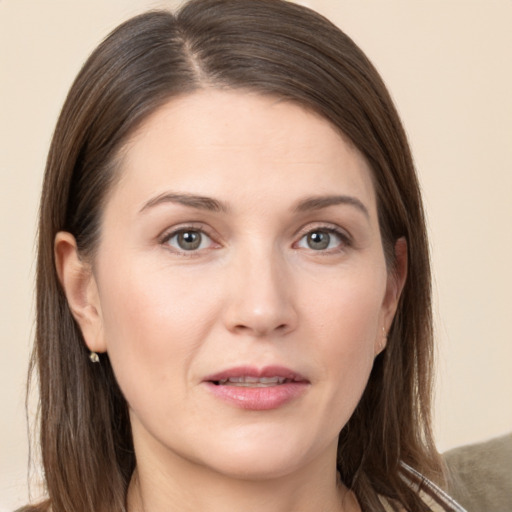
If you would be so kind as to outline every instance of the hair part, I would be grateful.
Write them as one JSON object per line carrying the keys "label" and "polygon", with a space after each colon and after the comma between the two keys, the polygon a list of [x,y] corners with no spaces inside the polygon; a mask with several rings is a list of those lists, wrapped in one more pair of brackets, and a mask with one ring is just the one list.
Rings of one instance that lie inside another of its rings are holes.
{"label": "hair part", "polygon": [[[90,365],[81,331],[72,316],[55,269],[53,246],[56,233],[63,230],[74,234],[81,256],[92,259],[101,237],[102,211],[118,178],[122,149],[136,129],[154,112],[172,98],[206,88],[241,89],[289,100],[328,119],[364,156],[372,168],[383,245],[389,268],[393,271],[395,242],[405,236],[408,248],[408,276],[384,352],[377,357],[367,387],[357,409],[339,436],[338,466],[342,481],[354,491],[364,511],[383,511],[377,493],[396,499],[410,510],[422,511],[424,506],[400,476],[400,460],[435,478],[442,474],[431,431],[432,332],[429,252],[419,187],[405,133],[391,99],[378,73],[353,41],[323,17],[306,8],[280,0],[192,0],[175,14],[156,10],[133,18],[116,28],[88,59],[72,85],[57,124],[47,160],[40,211],[37,275],[37,312],[33,366],[37,368],[40,392],[40,438],[47,490],[52,512],[76,511],[125,511],[126,490],[136,464],[127,405],[118,386],[107,355],[101,355],[101,365]],[[23,510],[50,510],[44,505]]]}

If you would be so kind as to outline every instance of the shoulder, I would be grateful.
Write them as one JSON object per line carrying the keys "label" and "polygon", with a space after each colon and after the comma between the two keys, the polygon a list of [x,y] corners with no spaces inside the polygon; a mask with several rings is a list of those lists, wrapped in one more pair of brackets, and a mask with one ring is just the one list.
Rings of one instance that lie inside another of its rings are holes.
{"label": "shoulder", "polygon": [[512,510],[512,432],[510,434],[493,439],[489,441],[461,447],[451,450],[445,454],[445,461],[449,471],[450,491],[459,501],[475,512],[493,512],[507,510]]}
{"label": "shoulder", "polygon": [[464,508],[438,486],[411,467],[402,462],[402,477],[418,494],[422,500],[429,508],[431,512],[466,512]]}
{"label": "shoulder", "polygon": [[[421,500],[426,505],[428,512],[466,512],[464,508],[439,487],[416,470],[402,462],[402,471],[401,475],[403,480],[416,492]],[[415,512],[405,510],[404,508],[397,505],[397,503],[383,497],[379,497],[386,512]]]}
{"label": "shoulder", "polygon": [[484,442],[460,447],[449,451],[444,456],[446,462],[450,469],[453,468],[460,472],[484,473],[487,474],[498,469],[503,470],[507,469],[510,476],[511,475],[512,463],[512,433]]}

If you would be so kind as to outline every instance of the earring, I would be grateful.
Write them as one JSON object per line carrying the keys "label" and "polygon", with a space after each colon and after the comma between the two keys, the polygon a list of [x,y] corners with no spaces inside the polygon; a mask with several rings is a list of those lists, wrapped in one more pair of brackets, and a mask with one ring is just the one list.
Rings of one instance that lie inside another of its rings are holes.
{"label": "earring", "polygon": [[90,361],[93,363],[99,363],[99,356],[96,352],[92,351],[91,350],[89,357]]}

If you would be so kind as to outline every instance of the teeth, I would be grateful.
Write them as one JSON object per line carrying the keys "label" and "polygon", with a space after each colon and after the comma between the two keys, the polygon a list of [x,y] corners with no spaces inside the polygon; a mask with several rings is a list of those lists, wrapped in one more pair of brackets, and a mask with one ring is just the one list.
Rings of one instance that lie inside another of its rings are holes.
{"label": "teeth", "polygon": [[282,384],[283,383],[285,379],[280,377],[267,377],[269,378],[262,377],[262,378],[258,380],[262,383],[278,383]]}
{"label": "teeth", "polygon": [[227,385],[245,387],[268,387],[276,385],[283,384],[286,380],[286,378],[277,376],[273,377],[261,377],[244,376],[240,377],[231,377],[227,379],[223,379],[219,380],[219,385]]}

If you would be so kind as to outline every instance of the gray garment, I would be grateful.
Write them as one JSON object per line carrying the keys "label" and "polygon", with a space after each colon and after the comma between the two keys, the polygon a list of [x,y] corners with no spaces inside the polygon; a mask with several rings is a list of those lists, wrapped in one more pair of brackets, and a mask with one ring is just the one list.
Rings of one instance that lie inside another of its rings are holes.
{"label": "gray garment", "polygon": [[445,461],[449,470],[449,493],[470,512],[512,512],[512,432],[510,434],[481,443],[453,449],[445,454]]}

